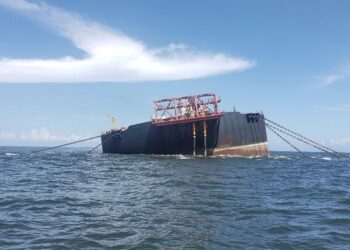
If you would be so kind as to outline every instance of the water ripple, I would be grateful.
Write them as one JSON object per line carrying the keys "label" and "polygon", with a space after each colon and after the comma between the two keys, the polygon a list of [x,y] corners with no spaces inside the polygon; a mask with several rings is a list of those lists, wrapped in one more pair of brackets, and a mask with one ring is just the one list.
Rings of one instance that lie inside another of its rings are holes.
{"label": "water ripple", "polygon": [[100,152],[86,153],[87,149],[71,148],[30,155],[32,148],[10,148],[0,147],[0,249],[30,248],[93,249],[109,248],[128,249],[175,249],[179,248],[204,249],[346,249],[350,244],[350,163],[342,159],[334,159],[322,154],[308,153],[309,158],[302,158],[296,153],[273,153],[271,158],[213,157],[208,158],[187,156],[127,155],[107,155]]}

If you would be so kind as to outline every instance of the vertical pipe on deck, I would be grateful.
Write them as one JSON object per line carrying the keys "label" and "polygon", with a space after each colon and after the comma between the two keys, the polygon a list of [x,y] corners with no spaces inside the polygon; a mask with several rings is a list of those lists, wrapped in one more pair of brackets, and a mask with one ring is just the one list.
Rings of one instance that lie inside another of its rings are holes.
{"label": "vertical pipe on deck", "polygon": [[203,121],[203,125],[204,141],[204,156],[207,156],[207,125],[205,120]]}
{"label": "vertical pipe on deck", "polygon": [[195,122],[192,123],[193,133],[193,156],[196,156],[196,127]]}

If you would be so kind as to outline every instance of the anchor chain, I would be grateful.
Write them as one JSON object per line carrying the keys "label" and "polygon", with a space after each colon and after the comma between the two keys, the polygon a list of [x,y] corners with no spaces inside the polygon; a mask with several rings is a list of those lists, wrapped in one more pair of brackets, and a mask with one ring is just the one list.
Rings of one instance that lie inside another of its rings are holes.
{"label": "anchor chain", "polygon": [[[350,159],[347,155],[343,154],[323,145],[320,144],[302,135],[291,130],[286,128],[283,126],[264,117],[266,124],[267,125],[280,132],[306,144],[310,146],[318,149],[333,156],[338,157],[343,157],[349,159]],[[270,125],[273,124],[275,125]]]}
{"label": "anchor chain", "polygon": [[[87,152],[89,153],[93,152],[95,150],[99,147],[104,143],[105,143],[111,139],[111,138],[115,137],[116,139],[116,135],[115,134],[111,134],[107,139],[103,140],[104,141],[100,143],[96,146]],[[116,134],[120,136],[120,132],[119,134]]]}
{"label": "anchor chain", "polygon": [[62,144],[57,146],[47,148],[39,150],[33,151],[33,153],[36,153],[45,151],[54,149],[70,145],[78,143],[87,141],[95,139],[100,137],[100,135],[98,136],[96,136],[80,140],[71,142],[69,143]]}
{"label": "anchor chain", "polygon": [[286,139],[283,137],[268,124],[266,124],[267,129],[268,128],[276,135],[284,141],[293,148],[305,157],[307,156],[299,149],[291,143]]}
{"label": "anchor chain", "polygon": [[303,140],[305,139],[299,138],[297,137],[292,134],[282,130],[270,124],[268,125],[275,129],[282,133],[283,133],[293,138],[306,144],[310,146],[318,149],[324,152],[334,156],[338,156],[337,155],[327,150],[323,149],[323,148],[308,142],[309,141]]}
{"label": "anchor chain", "polygon": [[345,155],[336,151],[335,150],[323,145],[322,145],[315,141],[300,134],[296,132],[292,131],[277,123],[272,121],[267,118],[265,118],[265,120],[279,127],[304,139],[309,141],[314,144],[327,150],[335,154],[341,155],[341,156],[349,158]]}

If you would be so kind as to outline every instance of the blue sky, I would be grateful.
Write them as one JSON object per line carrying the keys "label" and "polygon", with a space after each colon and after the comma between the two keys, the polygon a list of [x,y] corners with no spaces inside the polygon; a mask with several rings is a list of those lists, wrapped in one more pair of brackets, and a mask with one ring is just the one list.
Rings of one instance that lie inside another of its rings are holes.
{"label": "blue sky", "polygon": [[[18,0],[14,1],[0,0],[0,145],[52,145],[74,139],[97,134],[110,128],[108,114],[116,116],[123,127],[150,119],[153,99],[215,91],[222,99],[221,108],[229,112],[235,106],[237,110],[244,112],[264,111],[266,116],[327,145],[342,151],[350,151],[350,99],[350,64],[349,1],[144,1],[107,1],[85,0],[78,1],[48,0],[44,2]],[[274,150],[290,149],[269,133],[270,148]]]}

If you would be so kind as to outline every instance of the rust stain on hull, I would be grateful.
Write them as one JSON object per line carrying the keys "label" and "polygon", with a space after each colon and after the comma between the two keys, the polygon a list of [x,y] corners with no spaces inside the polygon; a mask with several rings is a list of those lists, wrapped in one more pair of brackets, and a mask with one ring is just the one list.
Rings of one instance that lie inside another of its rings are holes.
{"label": "rust stain on hull", "polygon": [[268,146],[267,141],[263,143],[251,144],[247,145],[231,147],[225,147],[215,148],[212,153],[213,156],[225,155],[236,156],[262,156],[266,157],[269,156]]}

